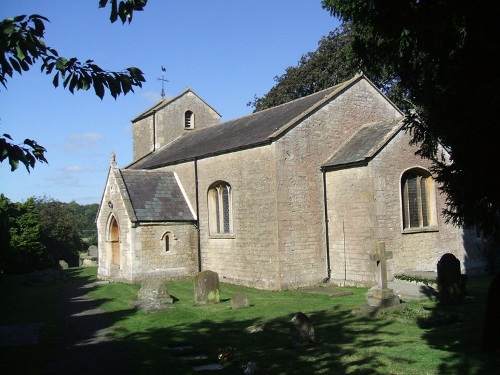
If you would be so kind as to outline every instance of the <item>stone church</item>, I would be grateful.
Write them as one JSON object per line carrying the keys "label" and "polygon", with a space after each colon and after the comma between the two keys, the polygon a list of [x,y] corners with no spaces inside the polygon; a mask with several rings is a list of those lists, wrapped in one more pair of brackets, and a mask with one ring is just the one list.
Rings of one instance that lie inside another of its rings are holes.
{"label": "stone church", "polygon": [[452,252],[461,262],[464,270],[473,272],[481,267],[481,261],[475,255],[475,234],[446,223],[441,213],[446,202],[431,174],[429,161],[415,155],[416,147],[409,145],[410,137],[402,128],[403,113],[363,75],[357,75],[349,81],[285,104],[222,123],[218,112],[189,88],[174,98],[163,99],[133,120],[133,162],[119,169],[113,155],[97,219],[99,254],[98,278],[135,283],[146,277],[172,279],[190,277],[203,270],[216,271],[222,281],[271,290],[281,290],[328,282],[340,285],[374,285],[376,281],[376,264],[369,259],[377,241],[384,241],[394,257],[388,262],[389,276],[410,271],[435,271],[437,262],[444,253]]}

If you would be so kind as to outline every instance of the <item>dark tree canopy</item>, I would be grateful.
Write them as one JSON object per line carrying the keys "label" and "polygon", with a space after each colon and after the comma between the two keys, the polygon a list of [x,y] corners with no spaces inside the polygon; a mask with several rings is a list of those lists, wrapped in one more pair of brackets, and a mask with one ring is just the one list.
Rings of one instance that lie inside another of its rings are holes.
{"label": "dark tree canopy", "polygon": [[276,106],[298,98],[303,97],[330,87],[350,79],[362,70],[387,95],[393,100],[397,101],[400,106],[404,106],[403,97],[398,81],[393,77],[381,66],[374,67],[368,66],[355,56],[352,48],[354,35],[349,22],[344,24],[321,39],[316,50],[303,55],[297,65],[288,67],[283,75],[274,77],[276,84],[262,97],[255,96],[254,101],[247,104],[254,107],[256,111]]}
{"label": "dark tree canopy", "polygon": [[[107,91],[115,99],[121,94],[125,95],[130,92],[134,92],[134,87],[141,87],[145,80],[141,69],[130,67],[118,72],[110,71],[101,68],[90,59],[82,63],[77,57],[67,58],[60,56],[57,50],[45,44],[45,23],[50,21],[45,17],[38,15],[21,15],[11,18],[7,18],[0,22],[0,84],[6,89],[8,79],[13,77],[14,73],[22,74],[30,69],[40,62],[41,72],[53,77],[52,82],[55,87],[61,85],[72,93],[78,90],[88,90],[93,88],[97,96],[102,99]],[[8,159],[12,171],[16,170],[21,162],[29,172],[34,167],[37,161],[47,163],[45,156],[46,149],[34,140],[26,138],[22,144],[15,144],[9,133],[4,133],[0,138],[0,162]],[[111,8],[110,22],[115,22],[119,18],[123,23],[132,21],[134,11],[142,11],[148,0],[128,0],[124,1],[110,0],[99,0],[99,7],[104,8],[109,4]]]}
{"label": "dark tree canopy", "polygon": [[[420,146],[420,155],[434,160],[434,171],[448,199],[448,208],[445,212],[446,218],[456,224],[468,226],[478,223],[486,233],[493,233],[498,227],[500,196],[497,186],[496,170],[500,160],[497,143],[500,135],[500,129],[497,108],[500,98],[500,86],[499,77],[496,73],[496,58],[500,51],[500,24],[497,19],[496,4],[492,1],[475,2],[450,0],[432,1],[420,1],[412,0],[355,2],[338,0],[323,0],[323,7],[342,20],[350,23],[354,34],[353,51],[357,59],[375,70],[379,68],[385,69],[400,82],[414,111],[408,110],[407,124],[415,142]],[[450,162],[444,162],[440,157],[438,144],[444,146],[451,156]]]}

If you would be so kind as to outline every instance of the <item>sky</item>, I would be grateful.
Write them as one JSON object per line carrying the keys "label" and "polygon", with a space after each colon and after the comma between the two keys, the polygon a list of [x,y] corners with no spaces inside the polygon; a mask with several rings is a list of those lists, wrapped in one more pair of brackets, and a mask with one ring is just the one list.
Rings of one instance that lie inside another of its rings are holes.
{"label": "sky", "polygon": [[296,66],[301,56],[316,49],[321,38],[339,26],[339,22],[321,7],[321,0],[150,0],[144,11],[134,13],[132,24],[109,23],[110,8],[98,9],[98,0],[0,0],[0,19],[26,14],[41,14],[51,21],[46,24],[45,43],[67,58],[76,57],[81,61],[91,59],[103,69],[117,72],[134,65],[143,71],[147,82],[133,93],[113,99],[107,92],[103,101],[98,98],[93,90],[71,93],[61,87],[54,88],[51,76],[40,73],[39,64],[21,75],[16,73],[7,83],[7,89],[0,87],[0,134],[7,133],[19,144],[26,138],[35,140],[47,149],[48,164],[37,163],[30,174],[22,165],[13,173],[7,161],[0,163],[0,192],[14,202],[22,202],[31,197],[46,197],[65,202],[75,201],[82,205],[100,202],[109,168],[111,152],[115,152],[118,166],[123,167],[132,162],[132,141],[131,120],[161,99],[162,83],[162,66],[166,68],[164,88],[166,98],[176,96],[189,87],[222,115],[222,122],[249,114],[254,109],[246,105],[256,96],[261,97],[275,84],[274,77],[284,74],[287,67]]}

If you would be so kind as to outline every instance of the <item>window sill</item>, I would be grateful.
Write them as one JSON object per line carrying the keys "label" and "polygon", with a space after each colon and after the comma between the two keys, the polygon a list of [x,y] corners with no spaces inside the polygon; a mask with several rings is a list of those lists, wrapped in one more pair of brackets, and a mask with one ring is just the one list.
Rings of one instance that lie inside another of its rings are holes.
{"label": "window sill", "polygon": [[231,233],[225,233],[223,234],[211,234],[209,235],[209,239],[235,239],[235,235]]}
{"label": "window sill", "polygon": [[438,227],[434,226],[430,227],[423,227],[411,228],[407,228],[402,231],[402,234],[409,234],[420,233],[433,232],[437,232],[439,231]]}

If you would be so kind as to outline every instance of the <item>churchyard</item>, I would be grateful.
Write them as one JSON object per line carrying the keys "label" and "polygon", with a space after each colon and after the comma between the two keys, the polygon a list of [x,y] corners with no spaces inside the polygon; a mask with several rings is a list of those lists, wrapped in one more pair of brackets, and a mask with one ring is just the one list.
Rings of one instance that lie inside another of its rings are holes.
{"label": "churchyard", "polygon": [[[36,343],[0,347],[0,374],[49,374],[67,342],[61,339],[68,327],[86,326],[97,317],[106,323],[98,327],[91,340],[87,338],[72,352],[66,373],[78,373],[79,367],[88,369],[100,351],[106,351],[111,338],[119,354],[119,359],[131,374],[242,374],[250,361],[260,369],[255,374],[491,374],[498,370],[500,363],[498,356],[481,354],[481,345],[486,296],[491,277],[473,278],[469,280],[466,297],[458,304],[443,307],[434,300],[409,301],[371,314],[361,308],[366,305],[367,288],[335,288],[339,293],[314,293],[304,290],[273,292],[220,283],[217,303],[195,303],[193,280],[169,282],[158,291],[165,303],[165,309],[142,309],[137,295],[155,299],[141,290],[141,284],[96,283],[96,267],[66,269],[62,279],[39,285],[25,284],[26,276],[4,276],[0,281],[2,308],[0,312],[0,326],[44,322]],[[79,312],[71,315],[77,325],[67,326],[61,317],[58,301],[64,291],[72,287],[81,292],[73,300],[92,308],[86,314]],[[307,316],[314,329],[314,341],[305,345],[291,345],[291,319],[299,312]]]}

